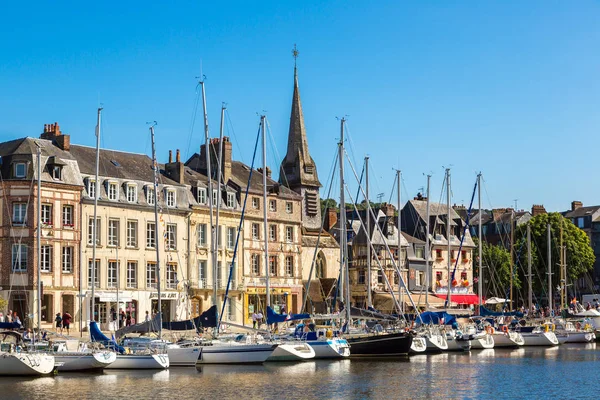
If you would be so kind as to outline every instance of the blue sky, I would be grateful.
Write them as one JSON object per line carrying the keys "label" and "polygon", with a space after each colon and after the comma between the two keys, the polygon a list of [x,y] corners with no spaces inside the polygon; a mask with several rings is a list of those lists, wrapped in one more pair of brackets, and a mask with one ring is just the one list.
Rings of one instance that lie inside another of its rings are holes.
{"label": "blue sky", "polygon": [[39,136],[45,123],[57,121],[75,143],[93,145],[96,108],[104,104],[103,147],[149,154],[150,144],[146,121],[157,120],[157,145],[160,160],[165,162],[169,149],[181,149],[184,157],[196,151],[203,139],[201,108],[191,129],[197,75],[205,74],[211,134],[218,135],[220,104],[226,101],[231,124],[225,132],[233,138],[234,157],[249,163],[260,112],[267,111],[275,148],[269,151],[269,164],[277,168],[285,152],[293,81],[292,45],[297,42],[300,85],[310,149],[325,185],[339,135],[339,116],[348,115],[348,150],[360,168],[364,155],[371,156],[372,193],[391,195],[395,168],[402,168],[406,200],[425,185],[424,173],[432,172],[432,198],[439,199],[444,166],[452,166],[453,202],[468,202],[477,171],[482,171],[485,179],[484,207],[514,206],[513,198],[521,209],[540,203],[550,210],[567,209],[573,199],[600,205],[600,185],[596,185],[596,150],[600,145],[599,125],[600,3],[584,0],[575,2],[553,1],[422,1],[236,2],[209,2],[187,1],[161,2],[10,2],[3,5],[4,24],[0,25],[0,141],[26,136]]}

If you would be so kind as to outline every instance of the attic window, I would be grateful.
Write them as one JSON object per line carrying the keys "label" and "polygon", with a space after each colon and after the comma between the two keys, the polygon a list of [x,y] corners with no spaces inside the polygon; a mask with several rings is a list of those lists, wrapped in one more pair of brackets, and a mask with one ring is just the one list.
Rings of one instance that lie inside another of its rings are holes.
{"label": "attic window", "polygon": [[120,163],[114,160],[111,160],[111,162],[114,166],[119,167],[121,166]]}
{"label": "attic window", "polygon": [[50,174],[53,179],[58,180],[62,180],[62,169],[65,164],[64,162],[57,157],[53,156],[48,159],[47,166],[48,173]]}
{"label": "attic window", "polygon": [[314,172],[314,166],[312,165],[305,165],[305,169],[304,167],[306,173],[309,174],[313,174]]}
{"label": "attic window", "polygon": [[25,178],[26,176],[27,168],[27,164],[24,162],[17,162],[13,164],[13,177],[16,178]]}

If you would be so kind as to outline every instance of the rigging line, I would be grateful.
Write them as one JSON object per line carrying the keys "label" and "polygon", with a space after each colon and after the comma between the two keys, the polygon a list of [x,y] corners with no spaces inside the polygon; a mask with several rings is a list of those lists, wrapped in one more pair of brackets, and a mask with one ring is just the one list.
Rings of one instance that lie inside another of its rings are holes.
{"label": "rigging line", "polygon": [[195,89],[195,98],[193,104],[193,108],[189,128],[188,140],[186,152],[186,158],[189,159],[190,155],[190,149],[197,116],[198,106],[199,104],[201,91],[199,89],[200,85],[198,82]]}
{"label": "rigging line", "polygon": [[242,163],[246,164],[244,154],[240,146],[240,141],[239,141],[234,129],[233,123],[231,119],[230,114],[228,109],[226,109],[225,112],[225,121],[229,124],[225,126],[228,127],[228,133],[230,128],[232,135],[232,136],[234,140],[233,141],[237,150],[239,159]]}
{"label": "rigging line", "polygon": [[481,186],[483,187],[489,204],[491,208],[490,215],[491,213],[491,219],[497,232],[499,232],[500,241],[503,245],[504,249],[508,247],[507,245],[510,241],[510,233],[505,230],[504,234],[501,228],[504,227],[504,224],[500,224],[495,218],[493,212],[494,208],[491,202],[487,188],[485,177],[482,176],[483,185]]}
{"label": "rigging line", "polygon": [[[359,165],[357,164],[356,159],[354,145],[350,131],[348,121],[345,122],[346,141],[349,143],[350,151],[352,155],[352,161],[354,165]],[[347,158],[350,160],[350,157]]]}
{"label": "rigging line", "polygon": [[[274,153],[278,160],[283,160],[280,156],[274,143],[274,139],[272,133],[270,123],[267,119],[266,121],[267,133],[269,138],[269,142],[271,146],[271,151]],[[289,187],[290,187],[287,177],[282,168],[283,166],[283,162],[282,162],[279,169],[278,173],[280,178],[283,177],[283,182],[284,186]]]}

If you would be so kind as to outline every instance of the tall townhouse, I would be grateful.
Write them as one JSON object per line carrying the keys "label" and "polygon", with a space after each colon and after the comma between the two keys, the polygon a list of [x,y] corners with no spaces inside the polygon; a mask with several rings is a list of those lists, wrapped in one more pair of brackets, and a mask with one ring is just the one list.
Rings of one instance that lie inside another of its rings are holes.
{"label": "tall townhouse", "polygon": [[[146,311],[152,314],[158,312],[158,294],[157,285],[160,279],[163,321],[186,318],[189,314],[186,284],[189,280],[188,257],[191,246],[191,238],[188,232],[188,220],[191,215],[191,192],[182,184],[166,176],[162,168],[158,176],[158,192],[155,194],[153,163],[148,155],[103,149],[99,152],[99,189],[96,194],[95,169],[96,150],[90,147],[71,145],[71,153],[78,162],[84,185],[84,190],[81,201],[81,229],[83,233],[81,261],[85,299],[86,320],[90,319],[92,284],[95,298],[94,317],[103,329],[114,329],[113,313],[123,310],[135,321],[142,321]],[[155,201],[159,208],[158,232],[154,211]],[[96,230],[96,253],[93,259],[93,236],[94,226]],[[94,224],[94,199],[97,195],[97,218]],[[160,255],[160,276],[157,271],[157,247]],[[117,306],[117,291],[119,302]]]}
{"label": "tall townhouse", "polygon": [[[79,308],[77,295],[80,287],[79,263],[80,223],[80,197],[83,186],[77,163],[70,151],[70,136],[61,133],[59,125],[55,123],[44,126],[44,130],[39,139],[27,137],[0,144],[0,210],[0,251],[2,255],[0,262],[0,295],[8,301],[8,308],[16,312],[25,324],[30,327],[35,326],[38,314],[37,299],[41,295],[43,328],[53,323],[55,313],[70,312],[77,320]],[[37,254],[38,243],[37,238],[38,219],[37,206],[41,202],[40,226],[41,236],[41,259]],[[37,159],[38,148],[41,152],[41,199],[37,195],[38,164]],[[41,274],[42,292],[38,294],[38,264]]]}

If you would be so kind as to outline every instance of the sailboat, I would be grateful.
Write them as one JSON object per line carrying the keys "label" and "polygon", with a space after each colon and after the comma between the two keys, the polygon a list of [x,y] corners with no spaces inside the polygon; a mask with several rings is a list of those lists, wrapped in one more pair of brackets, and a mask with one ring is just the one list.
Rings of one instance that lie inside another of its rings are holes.
{"label": "sailboat", "polygon": [[[0,331],[0,376],[27,375],[37,376],[49,374],[55,369],[55,357],[49,354],[37,352],[29,352],[23,343],[23,339],[21,334],[13,330]],[[38,143],[37,154],[37,245],[38,256],[37,275],[37,285],[38,303],[37,318],[38,332],[41,332],[41,268],[39,255],[41,251],[41,178],[42,171],[41,160],[41,149]],[[0,323],[0,328],[9,329],[17,329],[21,327],[16,323],[4,323]]]}

